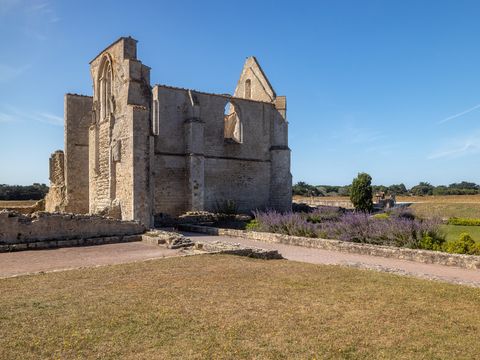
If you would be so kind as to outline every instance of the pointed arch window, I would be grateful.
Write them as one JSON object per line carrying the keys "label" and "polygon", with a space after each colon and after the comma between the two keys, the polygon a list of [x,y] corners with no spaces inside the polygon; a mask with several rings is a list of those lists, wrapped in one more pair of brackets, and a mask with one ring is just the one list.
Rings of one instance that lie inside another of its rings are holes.
{"label": "pointed arch window", "polygon": [[229,101],[225,106],[224,119],[224,137],[227,142],[240,144],[243,143],[243,128],[241,120],[236,108],[234,104]]}
{"label": "pointed arch window", "polygon": [[100,121],[104,121],[111,114],[113,110],[112,93],[112,80],[113,76],[112,69],[112,65],[109,57],[105,56],[100,67],[98,79],[98,85],[99,95],[98,97],[99,105]]}

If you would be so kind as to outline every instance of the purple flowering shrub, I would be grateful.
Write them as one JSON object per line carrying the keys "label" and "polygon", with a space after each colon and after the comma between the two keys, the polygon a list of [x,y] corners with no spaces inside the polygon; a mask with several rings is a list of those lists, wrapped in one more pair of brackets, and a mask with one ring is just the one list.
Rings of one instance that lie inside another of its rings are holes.
{"label": "purple flowering shrub", "polygon": [[255,212],[255,230],[260,231],[279,233],[290,235],[334,239],[353,242],[402,247],[436,250],[440,249],[445,240],[440,231],[440,222],[435,220],[419,220],[403,212],[397,214],[392,212],[387,218],[376,218],[364,213],[353,213],[349,212],[343,213],[338,210],[319,209],[309,214],[303,213],[288,213],[282,214],[275,211]]}

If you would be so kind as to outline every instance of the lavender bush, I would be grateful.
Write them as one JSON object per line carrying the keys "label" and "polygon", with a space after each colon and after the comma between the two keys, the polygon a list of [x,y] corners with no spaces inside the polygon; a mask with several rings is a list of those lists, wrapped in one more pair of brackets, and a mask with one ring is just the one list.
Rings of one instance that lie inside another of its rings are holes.
{"label": "lavender bush", "polygon": [[289,235],[327,238],[353,242],[413,248],[434,249],[439,249],[444,241],[439,229],[440,222],[435,220],[420,220],[404,212],[393,212],[386,218],[375,218],[363,213],[344,213],[339,210],[325,209],[321,208],[311,213],[290,213],[282,214],[275,211],[255,212],[255,230],[262,231],[280,233]]}

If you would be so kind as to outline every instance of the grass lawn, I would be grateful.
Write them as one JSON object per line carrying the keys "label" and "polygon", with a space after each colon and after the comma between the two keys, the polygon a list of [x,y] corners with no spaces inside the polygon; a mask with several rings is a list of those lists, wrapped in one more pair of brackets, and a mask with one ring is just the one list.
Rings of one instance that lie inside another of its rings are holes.
{"label": "grass lawn", "polygon": [[305,358],[440,358],[477,358],[480,351],[480,289],[438,283],[381,273],[330,266],[322,266],[285,261],[265,261],[229,256],[210,256],[206,255],[152,261],[139,263],[70,271],[0,280],[0,358],[5,359],[75,358],[129,359],[200,358],[273,358],[278,359]]}
{"label": "grass lawn", "polygon": [[471,237],[476,241],[480,241],[480,226],[471,226],[449,225],[442,225],[441,227],[444,232],[445,232],[447,241],[457,240],[459,238],[460,234],[465,232],[470,234]]}

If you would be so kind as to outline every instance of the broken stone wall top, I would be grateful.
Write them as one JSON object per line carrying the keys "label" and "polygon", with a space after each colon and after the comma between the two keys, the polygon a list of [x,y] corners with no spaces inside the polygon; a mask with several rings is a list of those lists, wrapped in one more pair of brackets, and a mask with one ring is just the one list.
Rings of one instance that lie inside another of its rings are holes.
{"label": "broken stone wall top", "polygon": [[93,215],[51,214],[39,212],[32,215],[22,215],[12,211],[0,211],[0,245],[4,244],[25,243],[46,240],[57,240],[91,238],[109,236],[119,236],[140,234],[145,231],[145,227],[136,221],[121,221]]}

